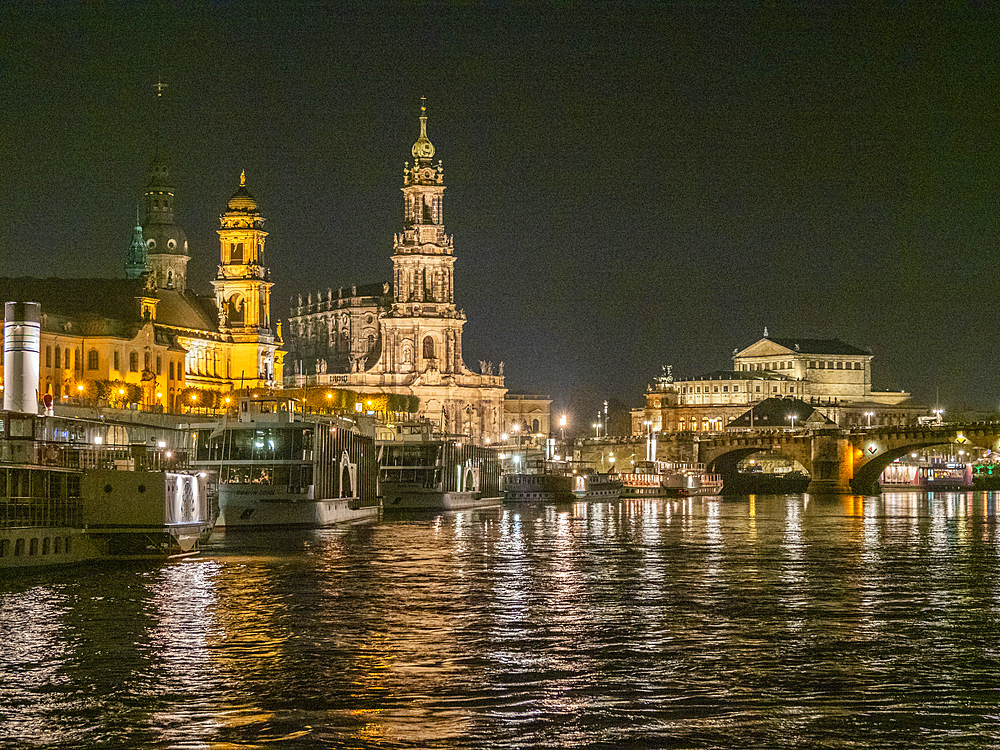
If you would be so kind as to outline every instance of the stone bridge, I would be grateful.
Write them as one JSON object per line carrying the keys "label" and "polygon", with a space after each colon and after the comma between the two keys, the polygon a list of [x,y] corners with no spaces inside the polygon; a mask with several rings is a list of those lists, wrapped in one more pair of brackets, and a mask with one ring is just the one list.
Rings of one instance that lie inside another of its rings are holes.
{"label": "stone bridge", "polygon": [[845,430],[834,428],[807,430],[753,430],[720,434],[700,440],[698,446],[699,460],[725,478],[734,474],[740,461],[756,453],[767,452],[779,454],[800,463],[810,475],[809,492],[851,493],[870,494],[879,492],[878,478],[884,469],[895,460],[914,450],[945,445],[977,446],[997,450],[1000,443],[1000,421],[990,421],[907,427],[880,427]]}

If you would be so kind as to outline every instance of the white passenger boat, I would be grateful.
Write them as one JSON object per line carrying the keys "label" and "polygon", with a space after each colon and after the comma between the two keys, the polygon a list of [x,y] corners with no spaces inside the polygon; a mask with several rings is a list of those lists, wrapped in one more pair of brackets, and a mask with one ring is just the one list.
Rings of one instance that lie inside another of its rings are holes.
{"label": "white passenger boat", "polygon": [[163,559],[192,552],[211,529],[215,514],[205,473],[181,470],[186,452],[182,447],[190,435],[176,430],[103,420],[87,420],[0,411],[0,569],[45,567],[101,559]]}
{"label": "white passenger boat", "polygon": [[616,475],[623,481],[622,497],[632,498],[643,497],[667,497],[717,495],[721,493],[723,481],[720,475],[707,472],[704,464],[677,462],[644,461],[637,463],[633,472]]}
{"label": "white passenger boat", "polygon": [[573,468],[571,462],[553,461],[543,461],[523,472],[510,473],[504,476],[504,501],[512,504],[525,503],[556,503],[590,501],[612,501],[620,498],[623,485],[621,479],[614,475],[594,472],[591,468],[584,466]]}
{"label": "white passenger boat", "polygon": [[195,466],[218,473],[220,514],[215,527],[226,529],[288,527],[319,527],[376,520],[380,515],[374,437],[361,434],[355,422],[344,418],[298,413],[292,400],[240,398],[237,408],[237,417],[197,431]]}
{"label": "white passenger boat", "polygon": [[378,441],[379,461],[379,478],[384,510],[456,510],[497,505],[501,500],[500,478],[502,474],[497,449],[487,446],[470,445],[460,438],[432,437],[427,430],[416,429],[409,431],[400,426],[394,439]]}

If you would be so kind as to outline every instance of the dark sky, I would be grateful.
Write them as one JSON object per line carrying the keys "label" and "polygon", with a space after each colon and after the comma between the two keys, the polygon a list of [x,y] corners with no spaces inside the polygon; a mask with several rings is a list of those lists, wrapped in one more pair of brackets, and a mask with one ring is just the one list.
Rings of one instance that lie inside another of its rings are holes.
{"label": "dark sky", "polygon": [[997,358],[997,191],[1000,174],[1000,25],[996,14],[979,8],[862,10],[826,4],[701,6],[536,5],[496,12],[484,4],[354,6],[339,10],[324,4],[163,4],[109,8],[6,3],[0,19],[0,275],[119,275],[153,143],[152,82],[168,81],[164,136],[178,188],[177,217],[192,242],[191,276],[206,292],[218,258],[217,219],[243,168],[268,220],[275,314],[285,317],[292,293],[390,278],[392,234],[401,228],[401,171],[417,132],[418,97],[428,96],[429,134],[446,169],[445,222],[456,246],[456,297],[467,313],[465,361],[504,360],[511,389],[640,402],[645,386],[667,362],[682,376],[730,366],[732,350],[756,341],[766,324],[773,335],[838,337],[873,350],[876,388],[905,388],[924,400],[1000,407]]}

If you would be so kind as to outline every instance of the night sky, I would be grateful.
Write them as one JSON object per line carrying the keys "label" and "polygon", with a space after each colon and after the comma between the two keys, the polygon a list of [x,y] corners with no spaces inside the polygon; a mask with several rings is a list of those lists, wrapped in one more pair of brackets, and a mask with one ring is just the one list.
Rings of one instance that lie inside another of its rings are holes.
{"label": "night sky", "polygon": [[956,409],[964,403],[995,411],[1000,405],[997,368],[997,191],[1000,174],[1000,17],[983,9],[861,11],[824,4],[771,7],[540,5],[502,12],[459,4],[383,6],[377,13],[320,5],[166,4],[110,9],[34,3],[0,9],[0,275],[119,276],[153,145],[153,82],[167,81],[163,136],[178,191],[176,217],[191,241],[190,278],[206,293],[218,260],[218,218],[243,169],[267,219],[274,316],[285,317],[293,293],[390,279],[393,234],[402,227],[402,169],[417,134],[419,96],[428,97],[429,134],[445,167],[445,223],[456,242],[456,302],[466,310],[465,359],[477,371],[479,360],[504,361],[509,388],[587,405],[607,397],[635,405],[663,363],[683,377],[731,366],[731,352],[758,339],[766,325],[774,336],[838,337],[873,351],[875,387],[910,389],[918,400]]}

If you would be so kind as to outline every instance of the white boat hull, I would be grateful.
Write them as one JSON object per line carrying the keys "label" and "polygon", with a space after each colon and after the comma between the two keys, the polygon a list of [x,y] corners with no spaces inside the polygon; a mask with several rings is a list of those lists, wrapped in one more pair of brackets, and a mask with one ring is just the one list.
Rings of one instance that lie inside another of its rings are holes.
{"label": "white boat hull", "polygon": [[317,500],[300,499],[301,496],[275,494],[260,498],[251,491],[221,485],[219,494],[220,514],[215,527],[229,529],[249,528],[309,527],[313,528],[378,520],[381,509],[378,505],[351,507],[357,500],[350,498],[340,498]]}
{"label": "white boat hull", "polygon": [[382,482],[383,506],[386,510],[458,510],[498,505],[501,501],[500,497],[485,498],[477,491],[445,491],[412,487],[404,485],[398,485],[388,482]]}
{"label": "white boat hull", "polygon": [[36,568],[76,564],[101,558],[103,555],[100,549],[83,529],[70,527],[30,527],[26,528],[0,528],[0,570]]}

